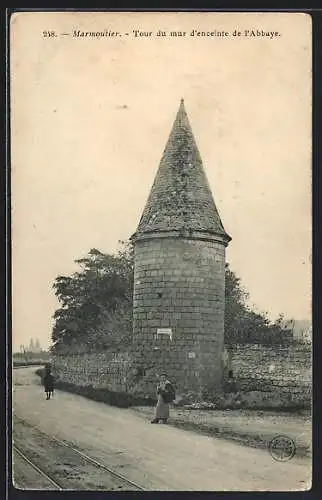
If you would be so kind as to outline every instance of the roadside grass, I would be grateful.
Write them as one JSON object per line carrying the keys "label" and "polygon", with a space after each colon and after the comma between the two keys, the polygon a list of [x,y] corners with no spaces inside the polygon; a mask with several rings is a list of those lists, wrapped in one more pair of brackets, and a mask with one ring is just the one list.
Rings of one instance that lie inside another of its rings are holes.
{"label": "roadside grass", "polygon": [[[282,434],[287,435],[294,440],[296,447],[296,455],[299,457],[311,457],[310,416],[308,412],[300,412],[296,414],[293,412],[246,410],[206,410],[182,408],[175,407],[171,407],[169,425],[182,429],[213,437],[223,438],[250,447],[262,449],[267,449],[271,440],[278,435]],[[144,419],[148,420],[152,418],[154,414],[154,408],[141,407],[137,406],[132,409]]]}

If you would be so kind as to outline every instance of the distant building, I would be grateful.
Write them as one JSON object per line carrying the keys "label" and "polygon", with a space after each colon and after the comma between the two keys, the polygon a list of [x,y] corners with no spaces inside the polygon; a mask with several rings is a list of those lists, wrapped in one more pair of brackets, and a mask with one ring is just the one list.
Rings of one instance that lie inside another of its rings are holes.
{"label": "distant building", "polygon": [[29,347],[27,348],[24,346],[22,346],[24,352],[33,353],[40,353],[42,349],[41,348],[40,344],[39,339],[34,340],[32,337],[30,340]]}
{"label": "distant building", "polygon": [[40,339],[36,339],[35,345],[35,349],[34,352],[41,352],[41,348],[39,340]]}
{"label": "distant building", "polygon": [[305,330],[303,331],[302,336],[303,340],[307,343],[312,343],[312,326],[310,326]]}
{"label": "distant building", "polygon": [[295,320],[294,319],[292,328],[293,332],[293,337],[294,339],[308,343],[312,343],[312,325],[310,321],[308,320]]}

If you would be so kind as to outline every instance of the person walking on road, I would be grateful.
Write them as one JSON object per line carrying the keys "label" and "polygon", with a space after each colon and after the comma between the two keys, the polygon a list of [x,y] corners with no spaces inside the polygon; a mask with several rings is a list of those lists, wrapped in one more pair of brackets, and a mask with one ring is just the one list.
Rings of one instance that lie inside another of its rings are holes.
{"label": "person walking on road", "polygon": [[54,390],[54,378],[51,372],[51,368],[50,367],[46,367],[45,370],[45,374],[43,378],[43,382],[46,395],[46,400],[48,400],[53,396]]}
{"label": "person walking on road", "polygon": [[169,416],[170,409],[169,405],[175,398],[175,391],[173,386],[169,380],[168,381],[167,376],[164,372],[160,377],[160,381],[157,387],[157,391],[158,399],[155,411],[155,418],[150,423],[159,423],[160,420],[164,423],[167,423]]}

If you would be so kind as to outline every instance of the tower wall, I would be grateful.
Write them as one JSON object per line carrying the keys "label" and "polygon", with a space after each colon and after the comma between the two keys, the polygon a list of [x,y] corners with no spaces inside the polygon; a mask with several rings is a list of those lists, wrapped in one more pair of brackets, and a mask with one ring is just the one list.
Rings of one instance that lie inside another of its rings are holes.
{"label": "tower wall", "polygon": [[[204,390],[215,392],[220,388],[222,379],[222,355],[224,340],[225,261],[225,244],[219,240],[203,239],[185,238],[176,235],[162,238],[156,234],[135,242],[134,301],[133,349],[137,362],[145,370],[150,368],[156,374],[164,370],[175,382],[178,392],[192,392],[201,395]],[[172,340],[165,334],[156,335],[159,328],[172,330]],[[153,379],[153,391],[155,382]]]}

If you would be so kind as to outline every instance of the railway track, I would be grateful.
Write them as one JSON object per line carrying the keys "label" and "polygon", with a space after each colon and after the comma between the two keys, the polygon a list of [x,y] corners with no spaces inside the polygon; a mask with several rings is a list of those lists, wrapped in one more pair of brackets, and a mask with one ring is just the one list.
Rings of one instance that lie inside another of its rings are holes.
{"label": "railway track", "polygon": [[27,464],[27,467],[31,467],[36,473],[36,475],[40,476],[41,480],[45,480],[45,483],[48,483],[49,488],[52,489],[62,490],[63,489],[61,485],[59,484],[54,480],[45,472],[34,463],[15,445],[13,445],[13,449],[15,454],[24,462]]}
{"label": "railway track", "polygon": [[[145,490],[142,486],[131,480],[122,474],[114,470],[110,467],[93,458],[66,442],[56,437],[46,433],[22,418],[14,414],[15,419],[22,424],[34,429],[40,434],[44,436],[49,440],[53,441],[59,446],[64,447],[75,455],[82,458],[82,460],[93,466],[101,471],[108,473],[112,479],[118,483],[118,489],[129,490]],[[36,470],[45,477],[46,476],[48,480],[54,486],[55,483],[57,489],[67,489],[51,478],[27,457],[15,444],[13,446],[18,455],[26,461]]]}

